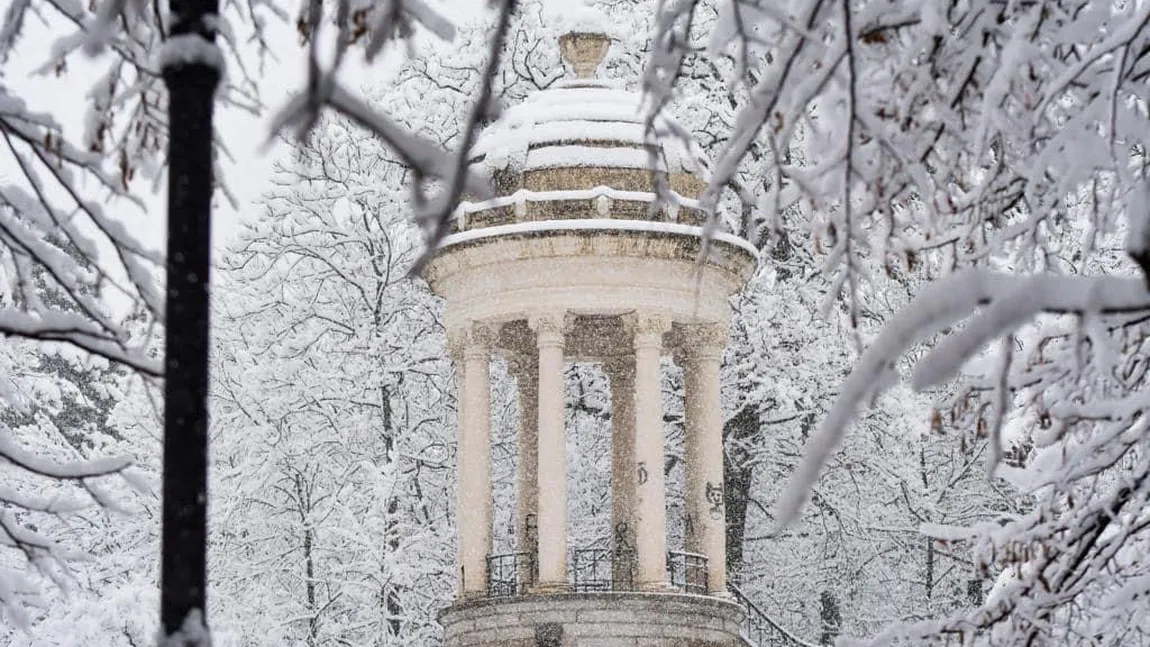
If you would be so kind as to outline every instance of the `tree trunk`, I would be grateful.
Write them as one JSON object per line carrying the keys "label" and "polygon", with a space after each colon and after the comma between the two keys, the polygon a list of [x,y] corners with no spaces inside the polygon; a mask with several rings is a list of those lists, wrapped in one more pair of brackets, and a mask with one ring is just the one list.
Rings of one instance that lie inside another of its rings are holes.
{"label": "tree trunk", "polygon": [[[399,638],[402,627],[402,607],[398,588],[392,581],[389,573],[383,572],[384,584],[381,591],[381,597],[384,603],[384,615],[386,619],[386,629],[385,644],[393,644],[393,638]],[[395,431],[393,427],[393,412],[391,400],[391,390],[384,385],[381,390],[382,433],[384,442],[384,462],[394,474],[395,482],[399,482],[398,467],[394,459]],[[398,504],[398,496],[393,492],[387,502],[386,510],[385,533],[389,555],[395,555],[399,548],[399,530],[397,526]]]}
{"label": "tree trunk", "polygon": [[925,588],[925,597],[928,602],[932,599],[933,595],[935,572],[935,550],[934,539],[928,537],[924,539],[926,543],[925,574],[924,580]]}
{"label": "tree trunk", "polygon": [[[169,94],[169,150],[168,221],[164,431],[161,598],[161,623],[166,636],[174,634],[187,624],[190,630],[169,645],[194,645],[196,624],[206,628],[206,601],[207,401],[208,378],[210,207],[213,183],[212,172],[213,99],[220,72],[212,65],[178,56],[170,57],[162,72]],[[173,21],[170,38],[197,34],[214,44],[214,31],[204,17],[217,14],[217,0],[169,0]]]}
{"label": "tree trunk", "polygon": [[820,597],[820,622],[822,630],[819,645],[829,646],[833,645],[840,632],[841,622],[841,612],[838,600],[832,591],[824,590]]}
{"label": "tree trunk", "polygon": [[313,545],[313,532],[311,528],[305,525],[304,532],[303,547],[305,559],[305,575],[306,579],[305,588],[309,617],[307,641],[308,647],[315,647],[317,643],[319,622],[319,611],[316,599]]}
{"label": "tree trunk", "polygon": [[307,612],[309,616],[306,642],[309,647],[316,647],[320,617],[320,612],[316,597],[316,587],[315,564],[313,548],[314,544],[314,533],[311,525],[312,511],[312,506],[310,498],[311,488],[305,488],[302,475],[298,470],[293,477],[293,481],[300,520],[303,533],[303,541],[302,545],[305,569],[305,595]]}
{"label": "tree trunk", "polygon": [[[726,543],[727,571],[733,581],[737,581],[743,562],[743,543],[749,494],[752,482],[753,470],[746,466],[748,457],[744,451],[737,448],[724,452],[724,494],[726,510]],[[753,436],[759,430],[757,408],[747,406],[724,424],[724,444],[731,449],[731,442],[741,442]]]}

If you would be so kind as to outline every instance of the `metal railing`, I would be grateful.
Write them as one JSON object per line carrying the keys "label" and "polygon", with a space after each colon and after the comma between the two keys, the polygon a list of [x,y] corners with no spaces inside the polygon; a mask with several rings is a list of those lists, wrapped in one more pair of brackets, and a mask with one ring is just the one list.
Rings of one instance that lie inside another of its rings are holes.
{"label": "metal railing", "polygon": [[538,572],[534,552],[516,552],[504,554],[491,555],[487,556],[488,593],[489,597],[505,597],[525,595],[529,587],[537,581]]}
{"label": "metal railing", "polygon": [[[635,589],[636,553],[631,549],[584,548],[572,550],[571,566],[573,591],[581,592],[610,591],[627,591]],[[488,579],[487,592],[492,598],[525,595],[538,579],[538,569],[535,554],[531,552],[513,552],[502,554],[489,555],[486,560]],[[669,551],[667,555],[668,578],[672,586],[690,594],[705,595],[707,591],[708,566],[706,556],[685,551]]]}
{"label": "metal railing", "polygon": [[634,589],[635,556],[634,551],[628,549],[616,550],[601,548],[573,549],[572,557],[573,589],[578,592],[611,591],[627,591]]}
{"label": "metal railing", "polygon": [[[635,552],[630,549],[615,550],[602,548],[589,548],[572,550],[573,589],[578,592],[619,591],[633,590],[636,564]],[[493,597],[507,597],[525,595],[538,579],[537,563],[533,552],[515,552],[487,556],[488,596]],[[744,612],[742,631],[744,640],[755,647],[818,647],[813,643],[802,640],[784,628],[747,597],[735,583],[729,581],[728,590]],[[671,584],[686,593],[703,595],[707,593],[708,565],[705,555],[681,551],[670,551],[667,555],[668,574]]]}
{"label": "metal railing", "polygon": [[682,551],[669,551],[667,558],[667,567],[671,585],[680,588],[687,593],[702,595],[707,594],[707,582],[708,574],[707,557],[700,554]]}
{"label": "metal railing", "polygon": [[734,596],[735,600],[744,610],[744,619],[742,629],[744,640],[755,647],[818,647],[814,644],[802,640],[782,627],[767,615],[761,608],[756,605],[733,583],[728,583],[728,590]]}

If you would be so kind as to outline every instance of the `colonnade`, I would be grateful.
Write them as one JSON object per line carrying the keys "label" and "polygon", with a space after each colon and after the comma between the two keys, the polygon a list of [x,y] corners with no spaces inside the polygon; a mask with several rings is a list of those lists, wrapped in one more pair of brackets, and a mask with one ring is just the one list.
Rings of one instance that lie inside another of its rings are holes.
{"label": "colonnade", "polygon": [[[717,324],[675,324],[665,315],[643,312],[622,316],[632,346],[602,360],[611,386],[612,426],[612,524],[617,542],[626,541],[635,552],[635,587],[643,591],[668,590],[664,432],[659,358],[672,350],[684,371],[687,550],[707,557],[707,593],[725,595],[725,518],[723,490],[722,409],[720,399],[719,367],[726,342],[726,326]],[[520,344],[508,364],[518,384],[519,410],[517,535],[521,550],[536,552],[537,569],[536,594],[569,590],[567,567],[567,477],[564,398],[565,353],[571,318],[560,312],[529,317],[527,329],[534,334],[534,344]],[[449,346],[459,373],[459,486],[457,503],[461,592],[464,597],[486,595],[486,558],[492,551],[491,360],[501,335],[498,325],[478,322],[449,331]],[[665,337],[674,341],[670,348],[664,346]]]}

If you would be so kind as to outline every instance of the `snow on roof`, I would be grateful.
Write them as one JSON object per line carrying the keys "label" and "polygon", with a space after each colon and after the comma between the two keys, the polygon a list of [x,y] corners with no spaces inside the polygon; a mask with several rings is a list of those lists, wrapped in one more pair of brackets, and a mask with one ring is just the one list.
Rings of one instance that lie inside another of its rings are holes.
{"label": "snow on roof", "polygon": [[[635,122],[615,121],[594,121],[580,120],[577,116],[567,120],[558,115],[555,119],[533,124],[530,145],[536,145],[542,143],[562,143],[580,141],[607,141],[631,144],[641,146],[645,145],[645,134],[643,124]],[[476,155],[485,155],[500,143],[496,138],[480,139],[473,150]],[[572,132],[580,132],[579,138],[572,137]]]}
{"label": "snow on roof", "polygon": [[558,33],[569,33],[600,34],[613,37],[615,31],[613,23],[605,13],[582,2],[573,2],[562,10],[553,12],[550,17]]}
{"label": "snow on roof", "polygon": [[561,167],[605,167],[643,169],[651,168],[665,172],[666,167],[660,154],[653,160],[649,151],[637,148],[607,147],[568,145],[566,146],[552,146],[529,150],[522,170],[530,170]]}
{"label": "snow on roof", "polygon": [[[571,231],[625,231],[672,234],[704,238],[704,228],[682,224],[642,220],[568,219],[525,222],[480,228],[449,235],[443,239],[439,249],[487,238],[520,234]],[[758,251],[750,242],[738,236],[726,232],[716,231],[711,234],[711,240],[737,247],[747,252],[758,262],[760,258]]]}
{"label": "snow on roof", "polygon": [[[648,138],[642,95],[622,88],[619,84],[593,79],[577,79],[558,83],[553,87],[536,93],[520,104],[508,109],[502,118],[481,134],[474,148],[476,161],[488,171],[508,169],[517,171],[564,166],[589,166],[635,168],[692,172],[705,180],[708,166],[705,156],[696,144],[670,134],[677,130],[665,117],[656,118],[653,134]],[[657,144],[661,150],[653,167],[647,149],[651,143]],[[579,141],[619,144],[615,147],[579,146]]]}

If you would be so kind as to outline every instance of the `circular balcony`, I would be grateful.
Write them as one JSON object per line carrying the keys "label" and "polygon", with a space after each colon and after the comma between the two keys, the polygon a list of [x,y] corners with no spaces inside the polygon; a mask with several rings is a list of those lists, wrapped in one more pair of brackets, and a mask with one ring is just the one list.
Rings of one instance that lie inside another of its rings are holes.
{"label": "circular balcony", "polygon": [[[623,592],[640,590],[635,586],[636,554],[633,549],[584,548],[572,550],[569,559],[570,591],[581,593],[602,592]],[[514,552],[487,556],[487,597],[511,597],[527,595],[546,595],[554,592],[537,592],[538,570],[534,552]],[[707,595],[707,559],[704,555],[682,551],[669,551],[667,555],[668,591],[696,595]]]}
{"label": "circular balcony", "polygon": [[[531,564],[527,557],[493,556],[494,562],[509,569],[508,580],[493,580],[488,597],[474,597],[458,601],[441,612],[438,620],[444,627],[444,647],[625,647],[644,646],[741,647],[746,646],[745,611],[741,605],[730,599],[683,592],[688,586],[685,580],[678,588],[659,592],[628,590],[629,580],[619,576],[620,556],[609,550],[591,549],[586,554],[572,553],[572,589],[565,592],[532,593],[529,581],[519,574],[530,574]],[[577,554],[583,573],[576,565]]]}
{"label": "circular balcony", "polygon": [[487,595],[458,601],[441,613],[440,620],[445,629],[445,643],[448,647],[496,644],[529,647],[582,645],[686,644],[713,647],[732,645],[758,647],[814,647],[779,624],[736,585],[729,582],[726,596],[707,595],[707,557],[684,551],[667,552],[668,587],[661,592],[640,591],[635,582],[635,550],[592,547],[572,550],[568,559],[569,591],[535,590],[539,572],[533,552],[514,552],[487,556]]}

